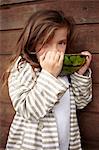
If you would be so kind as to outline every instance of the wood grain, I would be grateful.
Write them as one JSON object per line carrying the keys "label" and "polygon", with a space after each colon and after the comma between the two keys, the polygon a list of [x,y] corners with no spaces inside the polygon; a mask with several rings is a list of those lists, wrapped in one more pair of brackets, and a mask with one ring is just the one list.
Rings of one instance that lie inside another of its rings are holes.
{"label": "wood grain", "polygon": [[[11,124],[13,116],[14,116],[15,112],[12,105],[10,99],[9,102],[10,100],[9,104],[1,101],[0,104],[1,106],[2,104],[2,109],[0,111],[0,118],[1,126],[7,126]],[[8,101],[7,99],[6,101]]]}
{"label": "wood grain", "polygon": [[21,33],[21,30],[13,30],[9,31],[10,30],[6,31],[0,31],[0,54],[10,54],[15,53],[16,49],[16,44],[19,37]]}
{"label": "wood grain", "polygon": [[81,133],[82,141],[84,148],[84,150],[98,150],[99,148],[99,113],[90,113],[86,111],[86,112],[79,113],[79,124]]}
{"label": "wood grain", "polygon": [[99,23],[99,17],[98,13],[99,7],[99,1],[69,1],[63,0],[61,3],[61,0],[57,1],[59,2],[55,1],[42,1],[41,3],[35,4],[35,3],[27,5],[22,5],[15,7],[8,7],[8,9],[0,9],[1,18],[0,19],[0,25],[1,23],[0,30],[16,29],[23,28],[23,26],[31,14],[37,10],[42,9],[57,9],[62,10],[64,11],[66,16],[73,16],[76,22],[76,24],[97,23]]}
{"label": "wood grain", "polygon": [[14,5],[18,4],[27,3],[33,2],[33,3],[37,1],[38,2],[44,1],[43,2],[48,0],[13,0],[15,1],[11,0],[1,0],[0,5],[1,6],[3,6],[1,7],[8,5],[6,6],[10,5],[14,4],[12,5],[16,4]]}
{"label": "wood grain", "polygon": [[74,46],[74,49],[78,51],[86,50],[91,51],[89,52],[96,54],[94,53],[99,53],[99,43],[98,45],[99,41],[99,34],[98,36],[99,30],[99,25],[97,24],[98,25],[94,24],[95,25],[88,24],[90,25],[77,25],[75,29],[75,34],[76,32],[77,37],[73,46]]}
{"label": "wood grain", "polygon": [[80,123],[80,127],[82,135],[83,138],[88,141],[89,140],[97,141],[99,138],[99,128],[98,130],[99,126],[99,121],[98,116],[99,118],[99,113],[90,113],[86,111],[87,112],[80,113],[80,118],[79,116],[80,121],[79,119]]}
{"label": "wood grain", "polygon": [[[6,126],[2,126],[2,130],[0,130],[0,150],[5,150],[5,147],[8,135],[9,128],[9,124],[7,128],[7,126],[5,127]],[[0,127],[0,129],[1,129],[1,128]]]}

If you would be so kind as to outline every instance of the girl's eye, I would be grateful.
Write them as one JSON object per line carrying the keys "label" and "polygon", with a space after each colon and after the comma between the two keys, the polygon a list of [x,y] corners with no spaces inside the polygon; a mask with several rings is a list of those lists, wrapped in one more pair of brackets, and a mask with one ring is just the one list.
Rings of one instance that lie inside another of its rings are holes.
{"label": "girl's eye", "polygon": [[60,41],[59,44],[62,45],[66,45],[66,41]]}

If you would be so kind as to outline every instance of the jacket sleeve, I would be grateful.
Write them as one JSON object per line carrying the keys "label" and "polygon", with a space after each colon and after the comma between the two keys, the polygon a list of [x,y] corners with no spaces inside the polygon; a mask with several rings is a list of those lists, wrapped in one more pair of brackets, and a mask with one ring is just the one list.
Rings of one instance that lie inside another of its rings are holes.
{"label": "jacket sleeve", "polygon": [[67,88],[64,82],[64,81],[61,80],[56,78],[46,71],[44,70],[41,71],[38,77],[35,74],[35,73],[29,63],[25,63],[21,68],[21,69],[22,70],[18,71],[15,66],[12,72],[11,72],[8,80],[9,92],[10,97],[14,108],[16,112],[20,113],[23,117],[27,119],[30,118],[38,120],[43,117],[52,109],[56,102],[58,102],[60,98],[66,91]]}
{"label": "jacket sleeve", "polygon": [[92,80],[91,75],[91,71],[90,69],[88,70],[86,75],[79,75],[79,74],[75,72],[75,73],[71,75],[71,86],[74,98],[75,98],[75,104],[76,102],[77,109],[81,109],[85,107],[92,99]]}

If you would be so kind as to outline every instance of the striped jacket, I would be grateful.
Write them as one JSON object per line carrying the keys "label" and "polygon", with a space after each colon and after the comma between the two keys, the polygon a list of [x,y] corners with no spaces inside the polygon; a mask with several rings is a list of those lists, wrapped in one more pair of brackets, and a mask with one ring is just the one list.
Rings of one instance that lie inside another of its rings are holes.
{"label": "striped jacket", "polygon": [[[59,150],[59,143],[57,129],[53,109],[52,109],[56,102],[57,103],[58,103],[62,95],[66,92],[67,88],[64,82],[61,78],[61,77],[56,78],[51,75],[51,74],[44,70],[43,69],[40,73],[38,70],[33,70],[30,64],[26,62],[20,65],[19,71],[17,68],[17,64],[20,58],[19,56],[19,58],[16,62],[11,72],[8,80],[9,92],[13,106],[16,112],[15,116],[11,125],[7,143],[6,146],[6,150]],[[71,83],[69,88],[70,90],[70,139],[69,150],[81,150],[80,134],[77,119],[76,112],[76,108],[81,109],[83,108],[91,101],[92,97],[92,85],[91,72],[89,69],[89,72],[87,76],[83,76],[76,73],[75,73],[70,76],[71,80]]]}

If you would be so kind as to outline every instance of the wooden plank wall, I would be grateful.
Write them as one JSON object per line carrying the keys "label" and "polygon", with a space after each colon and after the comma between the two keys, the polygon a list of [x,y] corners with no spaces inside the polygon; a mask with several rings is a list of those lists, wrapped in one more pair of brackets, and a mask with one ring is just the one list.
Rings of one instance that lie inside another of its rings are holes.
{"label": "wooden plank wall", "polygon": [[[94,1],[86,0],[78,0],[80,1],[70,0],[29,0],[1,0],[0,5],[0,77],[6,66],[10,56],[15,50],[15,45],[18,38],[26,21],[31,14],[35,11],[39,9],[51,9],[49,8],[63,10],[67,16],[73,16],[76,22],[76,32],[78,33],[78,37],[76,41],[75,40],[74,48],[75,52],[77,52],[83,50],[88,50],[92,53],[93,57],[92,63],[91,65],[93,76],[93,102],[90,103],[85,109],[78,112],[80,129],[81,130],[82,142],[85,150],[99,150],[99,91],[99,56],[99,1],[95,0]],[[14,115],[14,111],[9,97],[7,88],[4,88],[2,92],[0,92],[0,150],[3,150],[5,146],[7,138],[9,127],[12,121],[13,115]]]}

